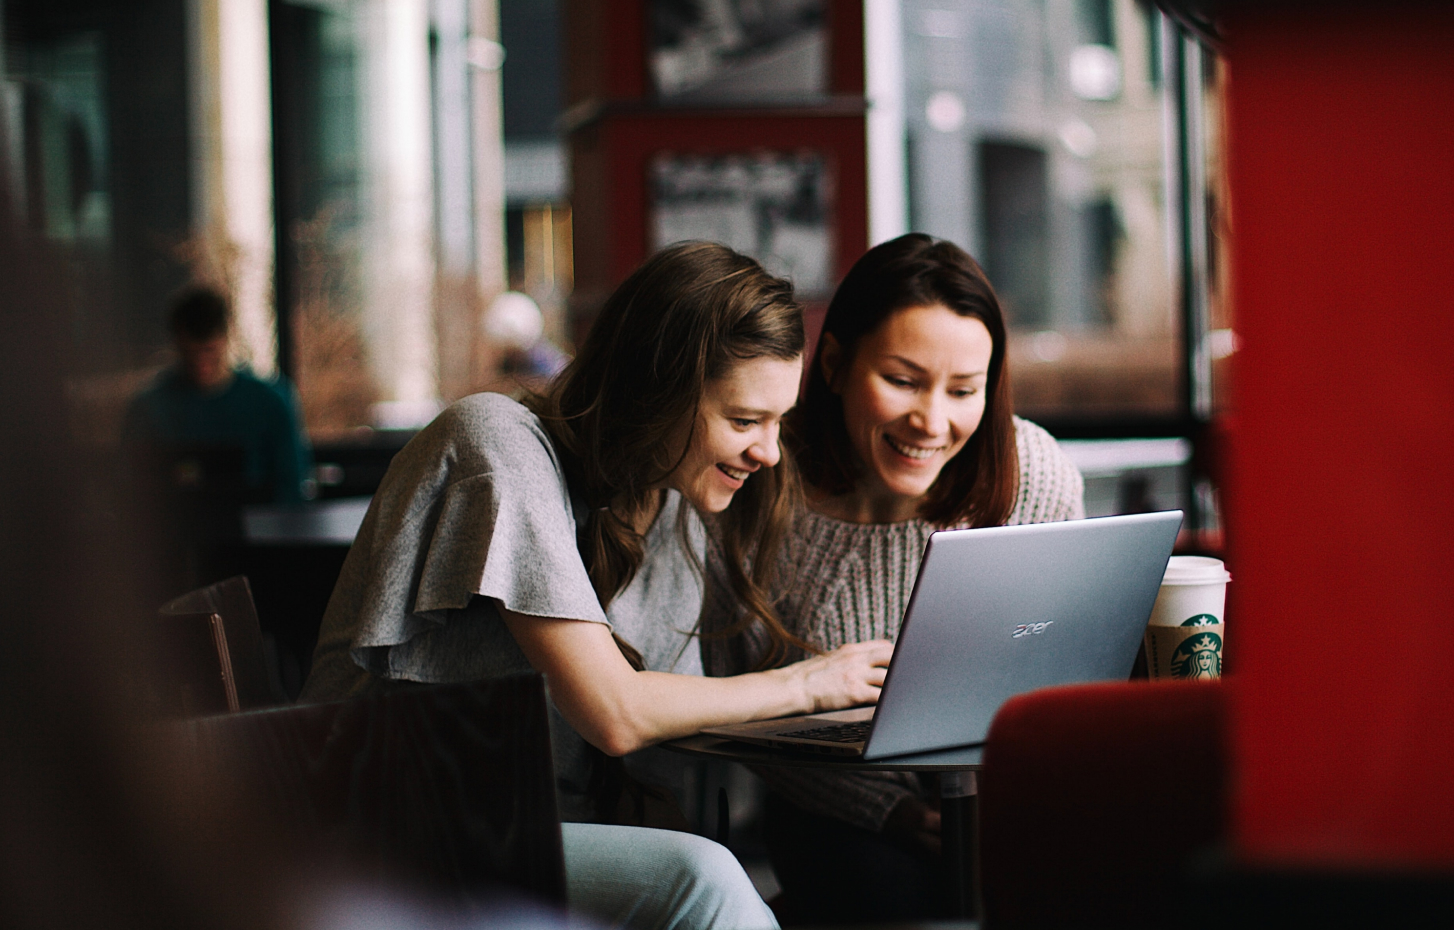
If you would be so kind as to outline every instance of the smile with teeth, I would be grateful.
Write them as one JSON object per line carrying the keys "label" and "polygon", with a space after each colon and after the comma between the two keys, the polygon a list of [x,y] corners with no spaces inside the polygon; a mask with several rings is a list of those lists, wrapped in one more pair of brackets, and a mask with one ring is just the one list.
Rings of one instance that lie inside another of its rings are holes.
{"label": "smile with teeth", "polygon": [[718,464],[717,468],[729,477],[737,481],[744,481],[750,476],[751,472],[744,470],[736,469],[723,464]]}
{"label": "smile with teeth", "polygon": [[884,436],[885,441],[896,452],[906,457],[917,460],[924,460],[929,459],[944,448],[944,446],[938,446],[931,448],[923,448],[904,444],[888,436]]}

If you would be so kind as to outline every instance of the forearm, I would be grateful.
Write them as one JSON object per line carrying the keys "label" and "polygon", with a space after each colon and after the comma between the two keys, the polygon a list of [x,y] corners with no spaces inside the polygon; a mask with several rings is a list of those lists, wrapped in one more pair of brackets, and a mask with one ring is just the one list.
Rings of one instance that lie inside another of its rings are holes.
{"label": "forearm", "polygon": [[[648,671],[634,672],[615,689],[592,689],[591,694],[577,695],[574,704],[579,708],[575,714],[561,710],[584,737],[610,755],[621,755],[662,741],[694,734],[706,727],[811,712],[815,705],[803,682],[786,668],[723,678],[698,677]],[[558,693],[559,687],[552,682],[552,694]]]}
{"label": "forearm", "polygon": [[621,755],[667,739],[689,735],[707,726],[875,703],[892,647],[886,642],[857,644],[784,668],[726,678],[713,678],[635,671],[623,658],[605,624],[524,616],[501,608],[501,616],[532,666],[545,674],[556,706],[582,737],[608,754]]}

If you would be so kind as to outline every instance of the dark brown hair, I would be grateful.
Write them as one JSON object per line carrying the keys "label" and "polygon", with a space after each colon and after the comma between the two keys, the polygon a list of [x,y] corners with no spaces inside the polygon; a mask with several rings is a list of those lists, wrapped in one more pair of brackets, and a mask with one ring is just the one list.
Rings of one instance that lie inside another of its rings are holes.
{"label": "dark brown hair", "polygon": [[230,314],[227,298],[213,288],[202,286],[191,286],[177,294],[171,302],[168,323],[173,336],[196,341],[210,340],[228,333],[230,326]]}
{"label": "dark brown hair", "polygon": [[[609,297],[575,358],[543,395],[528,400],[559,447],[571,492],[589,511],[577,542],[599,600],[605,606],[628,585],[643,561],[643,537],[633,529],[633,517],[648,507],[655,492],[684,458],[696,428],[698,409],[709,381],[725,375],[735,362],[762,357],[790,360],[800,357],[805,346],[802,313],[789,282],[767,274],[756,261],[715,243],[687,241],[654,254]],[[757,471],[717,519],[734,594],[767,627],[777,650],[801,643],[784,629],[766,594],[767,575],[801,492],[791,457],[784,455],[777,466]],[[623,652],[639,667],[641,657],[623,643]]]}
{"label": "dark brown hair", "polygon": [[[1013,408],[1006,359],[1006,328],[998,298],[979,264],[956,244],[913,232],[872,248],[856,262],[835,292],[824,322],[822,334],[834,336],[842,348],[841,370],[847,371],[860,339],[879,328],[894,312],[914,307],[941,305],[961,316],[979,319],[992,336],[993,350],[988,373],[986,407],[981,423],[963,449],[946,465],[920,504],[920,516],[937,526],[982,526],[1002,524],[1010,515],[1018,490],[1019,468],[1012,414]],[[846,428],[841,398],[824,377],[821,361],[822,337],[808,371],[804,399],[788,419],[787,444],[796,456],[807,484],[832,496],[853,491],[861,468]]]}

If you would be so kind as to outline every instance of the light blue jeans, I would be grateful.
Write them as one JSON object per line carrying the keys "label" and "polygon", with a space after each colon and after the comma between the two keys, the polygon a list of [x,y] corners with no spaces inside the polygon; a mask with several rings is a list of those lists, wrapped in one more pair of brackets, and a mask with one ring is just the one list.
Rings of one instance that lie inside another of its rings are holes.
{"label": "light blue jeans", "polygon": [[777,930],[778,923],[731,852],[716,842],[691,834],[668,830],[580,823],[561,824],[569,905],[572,910],[611,926],[642,930]]}

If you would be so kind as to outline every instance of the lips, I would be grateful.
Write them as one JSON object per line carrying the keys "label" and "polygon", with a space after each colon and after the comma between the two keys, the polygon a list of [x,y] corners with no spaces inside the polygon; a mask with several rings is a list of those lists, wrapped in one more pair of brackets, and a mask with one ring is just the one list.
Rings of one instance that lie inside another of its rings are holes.
{"label": "lips", "polygon": [[929,448],[907,445],[885,435],[884,438],[887,444],[897,453],[907,458],[918,461],[926,461],[947,447],[939,446]]}
{"label": "lips", "polygon": [[719,463],[716,467],[728,477],[738,482],[744,482],[750,475],[751,471],[736,469]]}

